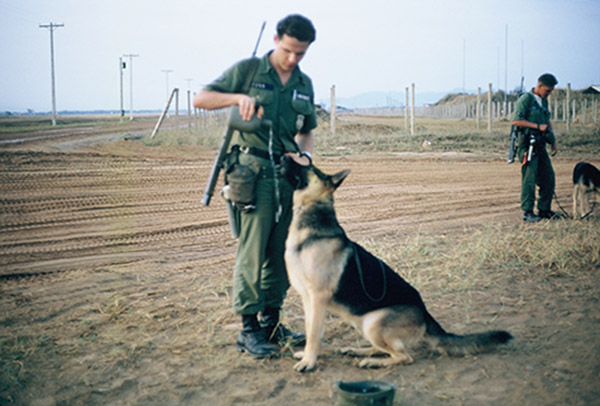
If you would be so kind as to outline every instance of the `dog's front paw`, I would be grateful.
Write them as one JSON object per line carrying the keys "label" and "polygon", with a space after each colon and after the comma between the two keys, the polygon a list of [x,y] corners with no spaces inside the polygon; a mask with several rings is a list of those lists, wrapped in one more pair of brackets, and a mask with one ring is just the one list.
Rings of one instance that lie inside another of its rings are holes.
{"label": "dog's front paw", "polygon": [[315,361],[303,359],[297,363],[293,367],[295,371],[303,373],[305,372],[309,372],[313,371],[316,367],[316,361]]}

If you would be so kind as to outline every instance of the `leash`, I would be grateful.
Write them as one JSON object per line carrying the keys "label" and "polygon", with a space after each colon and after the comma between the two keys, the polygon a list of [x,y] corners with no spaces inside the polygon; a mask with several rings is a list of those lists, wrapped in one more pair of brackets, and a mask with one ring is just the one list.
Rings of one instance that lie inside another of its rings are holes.
{"label": "leash", "polygon": [[[554,199],[556,202],[561,211],[564,213],[567,218],[575,218],[575,212],[572,217],[569,215],[561,205],[557,197],[555,191],[554,194]],[[593,213],[597,204],[596,200],[592,204],[591,209],[585,214],[580,219],[584,219]]]}
{"label": "leash", "polygon": [[274,172],[275,199],[277,203],[277,210],[275,214],[275,223],[279,223],[280,218],[282,213],[282,207],[279,188],[279,178],[273,150],[273,127],[271,124],[269,132],[269,141],[268,145],[269,159]]}
{"label": "leash", "polygon": [[592,204],[590,211],[581,217],[581,219],[585,219],[587,217],[594,211],[597,204],[597,201],[594,201]]}
{"label": "leash", "polygon": [[356,263],[362,288],[366,296],[371,300],[375,302],[379,302],[383,300],[387,292],[387,282],[385,270],[383,263],[381,259],[377,258],[379,262],[382,272],[383,280],[383,288],[382,293],[380,297],[376,299],[371,296],[367,290],[366,286],[364,282],[364,277],[363,273],[362,268],[356,247],[356,243],[353,243],[353,247],[355,260]]}
{"label": "leash", "polygon": [[554,190],[553,195],[554,195],[554,199],[556,202],[558,206],[563,213],[567,218],[571,218],[573,217],[569,215],[561,205],[560,202],[559,202],[556,194]]}

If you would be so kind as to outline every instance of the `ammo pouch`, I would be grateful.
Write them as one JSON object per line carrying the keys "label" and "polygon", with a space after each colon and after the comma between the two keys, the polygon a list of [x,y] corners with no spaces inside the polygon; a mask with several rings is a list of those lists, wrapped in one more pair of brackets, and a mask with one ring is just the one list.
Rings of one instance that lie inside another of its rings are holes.
{"label": "ammo pouch", "polygon": [[239,145],[234,145],[225,160],[225,181],[226,185],[223,189],[223,197],[228,200],[240,210],[246,212],[252,211],[256,206],[256,186],[260,169],[259,165],[242,165],[239,161],[239,153],[240,155]]}

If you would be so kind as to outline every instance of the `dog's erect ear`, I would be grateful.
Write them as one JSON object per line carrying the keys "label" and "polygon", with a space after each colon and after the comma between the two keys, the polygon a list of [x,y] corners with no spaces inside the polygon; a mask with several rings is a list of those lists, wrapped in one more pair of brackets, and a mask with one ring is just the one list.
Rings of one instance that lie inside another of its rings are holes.
{"label": "dog's erect ear", "polygon": [[350,170],[344,170],[332,175],[331,176],[331,181],[333,185],[334,189],[337,189],[348,175],[350,172]]}

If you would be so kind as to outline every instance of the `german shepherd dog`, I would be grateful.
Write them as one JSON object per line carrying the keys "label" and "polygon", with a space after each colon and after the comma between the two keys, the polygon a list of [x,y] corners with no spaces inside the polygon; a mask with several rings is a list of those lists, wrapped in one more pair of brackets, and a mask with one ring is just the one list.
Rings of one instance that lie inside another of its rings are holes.
{"label": "german shepherd dog", "polygon": [[429,343],[431,348],[450,355],[462,355],[485,351],[499,344],[508,342],[512,337],[508,332],[499,330],[461,336],[446,332],[427,310],[417,290],[408,283],[382,261],[348,238],[337,220],[332,195],[349,173],[347,169],[333,175],[326,175],[314,166],[302,167],[296,164],[291,168],[283,169],[281,173],[294,177],[293,216],[286,242],[285,259],[290,282],[301,298],[305,314],[306,342],[304,351],[295,353],[294,357],[301,360],[293,366],[296,371],[303,372],[314,370],[324,329],[327,309],[341,316],[360,331],[373,347],[362,349],[344,349],[341,353],[357,356],[369,356],[381,353],[390,357],[369,357],[362,360],[358,366],[372,368],[413,363],[413,358],[407,353],[407,347],[421,342]]}
{"label": "german shepherd dog", "polygon": [[584,218],[592,212],[594,207],[590,203],[593,195],[595,202],[597,192],[600,185],[600,171],[593,164],[581,161],[574,167],[573,176],[573,182],[574,186],[573,193],[573,218]]}

